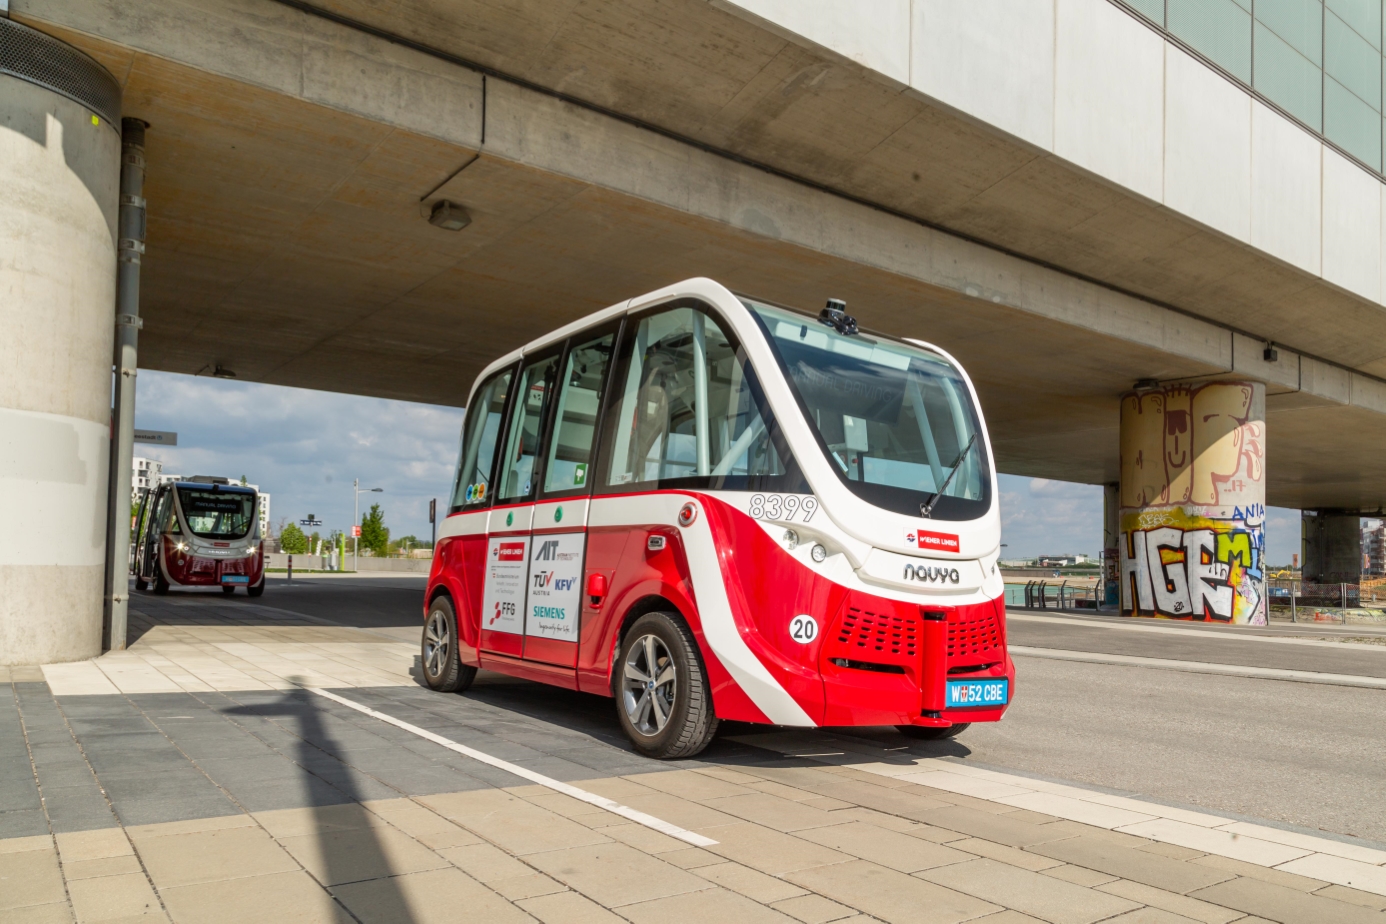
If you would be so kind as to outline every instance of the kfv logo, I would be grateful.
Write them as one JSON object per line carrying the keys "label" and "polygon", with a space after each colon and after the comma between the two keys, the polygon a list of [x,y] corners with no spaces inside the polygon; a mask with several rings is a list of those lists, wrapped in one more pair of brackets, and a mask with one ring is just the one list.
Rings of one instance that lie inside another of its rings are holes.
{"label": "kfv logo", "polygon": [[557,549],[559,544],[558,540],[548,540],[543,542],[533,560],[538,561],[551,561],[556,559]]}

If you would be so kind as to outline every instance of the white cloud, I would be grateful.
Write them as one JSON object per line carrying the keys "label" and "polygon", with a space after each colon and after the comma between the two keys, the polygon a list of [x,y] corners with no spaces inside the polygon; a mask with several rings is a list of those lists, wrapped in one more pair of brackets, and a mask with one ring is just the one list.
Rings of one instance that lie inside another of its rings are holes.
{"label": "white cloud", "polygon": [[137,421],[140,428],[178,431],[179,447],[137,446],[137,454],[159,459],[173,473],[242,476],[272,494],[272,519],[298,520],[312,513],[324,522],[323,531],[347,528],[353,521],[352,478],[360,478],[364,487],[383,487],[383,493],[361,495],[363,511],[373,502],[380,503],[393,536],[429,536],[428,499],[436,497],[445,514],[462,416],[460,409],[275,386],[143,371],[138,378]]}

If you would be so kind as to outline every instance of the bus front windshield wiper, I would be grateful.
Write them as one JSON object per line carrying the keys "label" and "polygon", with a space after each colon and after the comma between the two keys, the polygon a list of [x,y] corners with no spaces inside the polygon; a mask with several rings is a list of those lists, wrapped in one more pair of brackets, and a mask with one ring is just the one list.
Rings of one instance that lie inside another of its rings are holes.
{"label": "bus front windshield wiper", "polygon": [[977,440],[977,435],[975,431],[969,441],[957,458],[943,482],[931,496],[929,500],[920,506],[920,515],[925,518],[930,518],[934,506],[948,486]]}

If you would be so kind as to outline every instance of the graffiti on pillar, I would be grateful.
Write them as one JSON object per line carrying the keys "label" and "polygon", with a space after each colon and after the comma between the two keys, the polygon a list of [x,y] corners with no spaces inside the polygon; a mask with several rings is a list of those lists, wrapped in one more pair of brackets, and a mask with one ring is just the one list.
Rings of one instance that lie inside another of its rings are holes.
{"label": "graffiti on pillar", "polygon": [[1267,615],[1264,588],[1264,397],[1255,384],[1218,382],[1195,386],[1173,386],[1127,395],[1121,408],[1121,539],[1119,552],[1122,611],[1134,615],[1263,624]]}

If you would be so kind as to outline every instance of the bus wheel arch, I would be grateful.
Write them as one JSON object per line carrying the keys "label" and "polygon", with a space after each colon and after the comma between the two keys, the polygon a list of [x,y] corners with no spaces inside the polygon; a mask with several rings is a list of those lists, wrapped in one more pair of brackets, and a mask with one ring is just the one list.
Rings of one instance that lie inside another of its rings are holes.
{"label": "bus wheel arch", "polygon": [[420,670],[427,687],[439,692],[462,692],[470,687],[477,673],[477,667],[462,664],[460,657],[459,627],[451,595],[445,592],[432,594],[421,637]]}
{"label": "bus wheel arch", "polygon": [[668,759],[692,757],[705,749],[715,736],[718,725],[706,666],[699,643],[683,614],[662,597],[651,597],[630,608],[623,623],[612,672],[612,688],[620,724],[637,751],[651,758]]}

